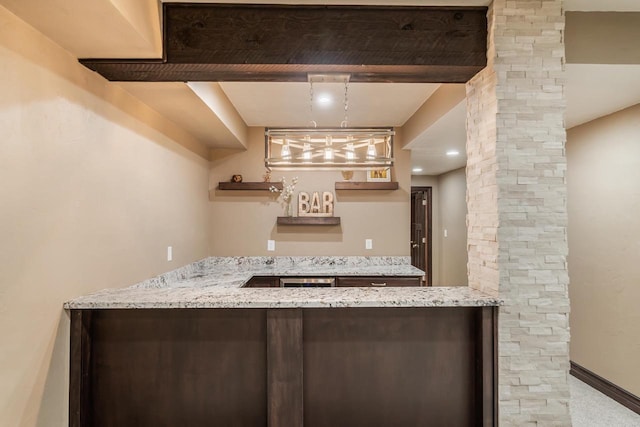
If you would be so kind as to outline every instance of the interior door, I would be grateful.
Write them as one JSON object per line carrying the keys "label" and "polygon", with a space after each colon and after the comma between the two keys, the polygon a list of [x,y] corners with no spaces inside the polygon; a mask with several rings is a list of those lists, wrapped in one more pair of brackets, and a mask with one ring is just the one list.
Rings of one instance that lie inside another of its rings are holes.
{"label": "interior door", "polygon": [[431,258],[431,187],[412,187],[411,195],[412,199],[411,210],[411,264],[426,272],[426,285],[431,286],[432,277]]}

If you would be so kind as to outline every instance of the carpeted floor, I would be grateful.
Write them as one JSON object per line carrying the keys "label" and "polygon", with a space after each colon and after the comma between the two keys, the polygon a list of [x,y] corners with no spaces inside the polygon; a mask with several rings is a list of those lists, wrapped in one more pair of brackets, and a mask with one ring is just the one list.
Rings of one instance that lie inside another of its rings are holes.
{"label": "carpeted floor", "polygon": [[640,415],[630,410],[579,380],[570,375],[569,380],[571,396],[570,405],[573,427],[640,427]]}

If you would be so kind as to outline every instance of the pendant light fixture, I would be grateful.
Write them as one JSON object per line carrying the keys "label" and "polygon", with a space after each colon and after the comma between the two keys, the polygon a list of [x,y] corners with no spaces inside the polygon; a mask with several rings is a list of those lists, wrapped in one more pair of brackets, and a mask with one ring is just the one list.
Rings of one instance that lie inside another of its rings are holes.
{"label": "pendant light fixture", "polygon": [[[365,168],[387,167],[393,165],[393,138],[395,133],[391,127],[377,128],[348,128],[349,95],[349,74],[311,74],[308,76],[310,87],[310,128],[267,128],[265,132],[265,164],[267,168],[287,169],[292,168],[326,169]],[[313,119],[313,103],[314,99],[313,84],[318,82],[327,83],[344,83],[344,119],[338,128],[317,128],[316,123]]]}

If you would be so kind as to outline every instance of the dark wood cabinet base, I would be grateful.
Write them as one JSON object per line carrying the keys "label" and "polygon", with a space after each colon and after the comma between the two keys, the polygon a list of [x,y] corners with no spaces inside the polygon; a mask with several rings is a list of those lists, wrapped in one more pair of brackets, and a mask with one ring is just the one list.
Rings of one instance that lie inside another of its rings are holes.
{"label": "dark wood cabinet base", "polygon": [[496,360],[495,337],[496,315],[494,307],[440,307],[432,308],[239,309],[72,310],[70,398],[70,426],[89,426],[283,426],[321,427],[326,426],[496,426]]}
{"label": "dark wood cabinet base", "polygon": [[[390,287],[423,286],[422,277],[400,276],[371,276],[367,277],[361,276],[341,276],[335,277],[319,276],[316,278],[335,278],[335,287]],[[280,277],[274,276],[253,276],[243,287],[252,288],[267,288],[280,287]],[[286,276],[289,278],[295,278],[295,276]]]}
{"label": "dark wood cabinet base", "polygon": [[[74,311],[72,315],[72,348],[77,345],[77,338],[81,339],[81,352],[72,354],[71,367],[70,426],[168,426],[266,426],[267,404],[266,371],[267,367],[266,346],[266,310],[240,310],[114,310]],[[80,337],[74,332],[78,329],[88,331]]]}

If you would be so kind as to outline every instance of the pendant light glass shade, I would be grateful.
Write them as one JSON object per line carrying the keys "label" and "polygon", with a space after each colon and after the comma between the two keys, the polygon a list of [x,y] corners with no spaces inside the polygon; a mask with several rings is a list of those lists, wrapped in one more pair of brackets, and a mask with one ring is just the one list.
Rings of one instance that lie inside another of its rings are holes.
{"label": "pendant light glass shade", "polygon": [[334,156],[333,149],[330,147],[326,147],[325,150],[324,154],[324,158],[325,162],[329,162],[333,160]]}
{"label": "pendant light glass shade", "polygon": [[352,163],[354,162],[356,158],[354,150],[354,146],[352,142],[348,142],[346,145],[346,149],[345,150],[347,163]]}
{"label": "pendant light glass shade", "polygon": [[305,163],[310,163],[311,159],[311,154],[312,154],[311,150],[311,146],[310,143],[304,143],[303,146],[303,154],[302,156]]}
{"label": "pendant light glass shade", "polygon": [[376,145],[372,142],[371,141],[368,145],[367,150],[367,159],[375,159],[377,156],[377,152],[375,146]]}
{"label": "pendant light glass shade", "polygon": [[284,159],[291,159],[291,152],[289,144],[285,141],[283,145],[282,146],[281,153],[281,157]]}

